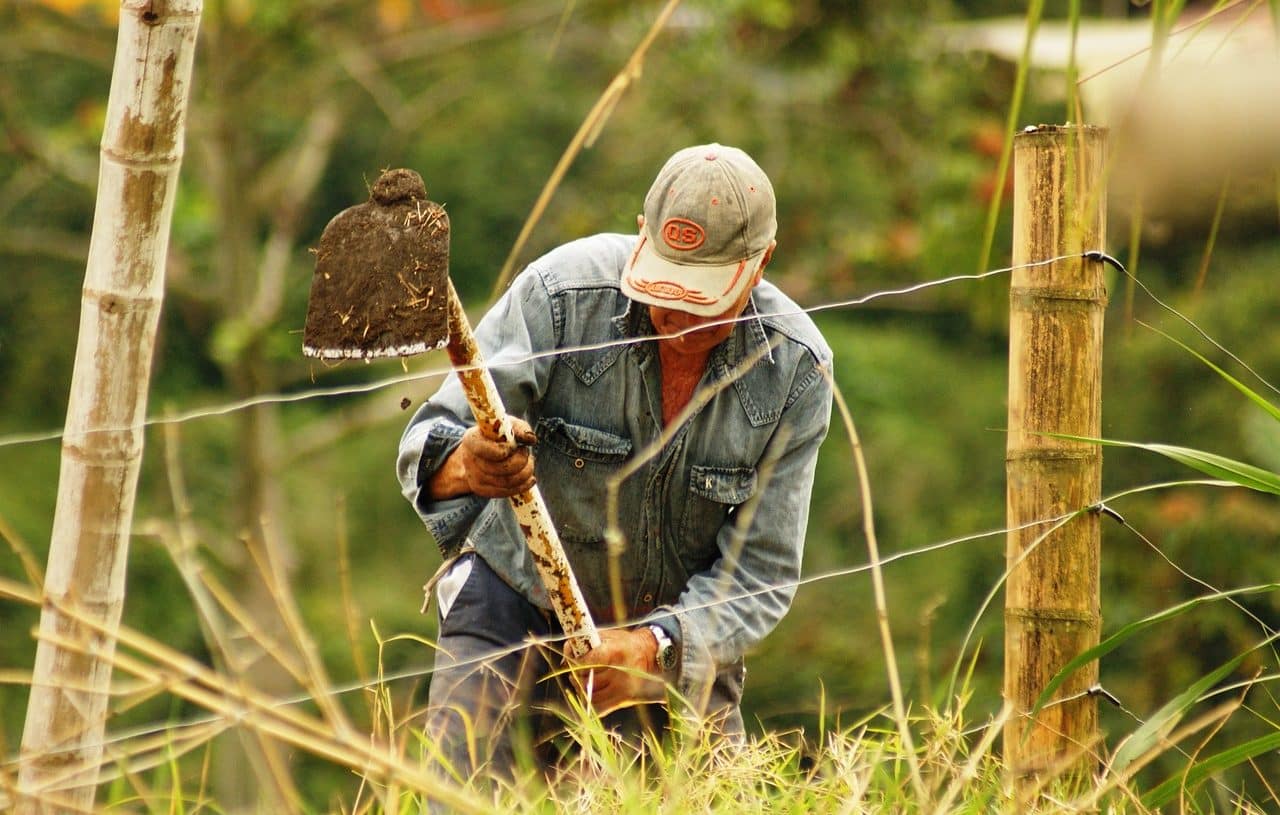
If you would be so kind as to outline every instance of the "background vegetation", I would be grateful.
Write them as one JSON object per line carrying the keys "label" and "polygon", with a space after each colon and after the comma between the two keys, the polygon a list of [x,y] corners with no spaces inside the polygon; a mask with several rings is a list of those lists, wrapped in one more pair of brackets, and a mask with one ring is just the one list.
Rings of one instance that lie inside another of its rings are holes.
{"label": "background vegetation", "polygon": [[[392,468],[406,398],[416,404],[435,388],[430,377],[345,395],[235,403],[395,377],[399,363],[326,367],[301,358],[300,336],[315,244],[328,217],[358,200],[382,167],[415,167],[452,216],[452,274],[468,304],[482,309],[530,208],[576,129],[658,14],[661,3],[565,2],[207,0],[204,8],[150,414],[185,418],[150,428],[132,547],[125,623],[195,657],[213,658],[170,550],[181,540],[269,627],[275,609],[250,553],[264,547],[277,554],[336,682],[428,666],[428,649],[407,640],[380,647],[372,631],[433,636],[432,619],[417,615],[421,586],[440,556],[398,491]],[[714,139],[747,148],[771,174],[779,197],[779,250],[770,277],[807,306],[1007,264],[1009,209],[1000,207],[991,257],[982,248],[1018,66],[980,51],[949,46],[948,25],[1027,13],[1023,4],[996,0],[881,3],[822,0],[683,2],[596,138],[571,167],[516,264],[579,234],[630,230],[656,166],[681,145]],[[114,41],[114,8],[108,2],[19,2],[0,5],[0,519],[2,537],[43,564],[56,492],[61,418],[65,409]],[[836,372],[869,458],[881,552],[889,556],[1003,526],[1006,276],[997,276],[825,311],[815,316],[836,351]],[[1113,212],[1108,251],[1127,260],[1144,283],[1265,376],[1280,369],[1280,233],[1274,171],[1257,189],[1226,186],[1218,197]],[[1260,493],[1181,486],[1116,502],[1130,527],[1104,525],[1103,608],[1107,632],[1202,593],[1276,580],[1280,504]],[[1140,319],[1174,333],[1227,367],[1229,361],[1124,279],[1115,279],[1107,320],[1104,435],[1199,447],[1280,471],[1280,425]],[[745,710],[759,732],[851,724],[882,709],[889,697],[867,573],[856,571],[803,585],[790,616],[752,659]],[[980,720],[1000,709],[1001,613],[981,605],[1004,571],[1004,536],[995,533],[887,565],[890,611],[909,700],[944,707],[952,666],[974,660],[968,715]],[[1196,679],[1256,644],[1259,624],[1229,604],[1213,604],[1136,637],[1102,661],[1101,682],[1124,706],[1101,710],[1108,742],[1113,743]],[[806,551],[806,575],[853,569],[868,559],[847,437],[838,427],[823,450]],[[1139,450],[1107,449],[1104,493],[1189,476],[1187,469]],[[35,609],[0,604],[0,668],[30,670]],[[1034,71],[1018,124],[1070,119],[1059,71]],[[1264,681],[1215,739],[1226,745],[1274,730],[1279,714]],[[1103,2],[1073,3],[1085,21],[1149,23],[1182,4]],[[193,716],[194,709],[164,698],[122,705],[112,729]],[[320,808],[349,793],[353,781],[296,762],[306,796]],[[20,738],[26,687],[0,686],[0,739],[13,753]],[[1243,785],[1256,794],[1280,765],[1260,763],[1206,787],[1208,799]],[[237,657],[263,688],[283,687],[248,642]],[[1259,651],[1232,676],[1275,678],[1275,655]],[[1274,622],[1278,595],[1264,592],[1246,600],[1249,612]],[[0,575],[23,579],[22,558],[0,554]],[[421,676],[387,686],[402,701],[420,691]],[[1150,772],[1158,781],[1187,761],[1175,752]],[[438,370],[445,362],[436,356],[410,362],[410,371]],[[1046,20],[1066,19],[1064,4],[1050,4]]]}

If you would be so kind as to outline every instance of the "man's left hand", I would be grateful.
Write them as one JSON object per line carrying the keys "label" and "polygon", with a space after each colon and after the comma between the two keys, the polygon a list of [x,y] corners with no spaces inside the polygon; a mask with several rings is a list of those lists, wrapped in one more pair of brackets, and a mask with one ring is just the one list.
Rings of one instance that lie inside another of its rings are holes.
{"label": "man's left hand", "polygon": [[593,708],[602,715],[632,703],[658,701],[665,698],[665,686],[656,662],[657,643],[651,632],[644,627],[636,629],[601,630],[601,644],[575,661],[574,677],[585,696],[589,691],[589,701]]}

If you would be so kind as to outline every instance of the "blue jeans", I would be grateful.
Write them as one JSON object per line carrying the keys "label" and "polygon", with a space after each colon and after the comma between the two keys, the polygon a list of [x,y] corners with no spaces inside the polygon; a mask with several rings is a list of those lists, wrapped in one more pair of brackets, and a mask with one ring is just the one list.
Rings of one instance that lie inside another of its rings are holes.
{"label": "blue jeans", "polygon": [[[465,780],[478,771],[501,778],[510,778],[518,768],[546,769],[570,746],[555,738],[564,731],[563,721],[569,684],[566,677],[547,677],[562,664],[558,644],[519,646],[532,640],[563,635],[555,617],[533,605],[504,582],[480,556],[471,553],[472,569],[440,625],[435,665],[429,689],[426,732],[441,753],[436,760]],[[646,705],[619,711],[605,718],[605,725],[627,736],[664,727],[668,718],[662,705]]]}

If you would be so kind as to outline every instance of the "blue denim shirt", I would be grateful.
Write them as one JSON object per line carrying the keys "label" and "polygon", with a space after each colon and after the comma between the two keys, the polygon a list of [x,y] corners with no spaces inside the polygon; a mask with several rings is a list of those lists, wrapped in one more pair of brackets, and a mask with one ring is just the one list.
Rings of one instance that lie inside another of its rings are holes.
{"label": "blue denim shirt", "polygon": [[[624,543],[618,564],[628,619],[657,621],[672,633],[681,655],[676,687],[689,701],[706,700],[711,684],[726,685],[732,705],[741,691],[743,655],[773,629],[789,607],[799,574],[817,452],[828,430],[831,408],[831,350],[806,314],[765,280],[753,290],[745,319],[711,355],[701,387],[720,389],[619,487],[617,507]],[[612,621],[607,528],[607,483],[625,465],[634,465],[663,432],[660,366],[647,307],[632,304],[619,290],[619,275],[634,246],[635,236],[604,234],[568,243],[530,264],[476,327],[477,339],[509,412],[531,423],[539,439],[534,451],[537,481],[594,618],[600,623]],[[423,486],[474,422],[455,375],[415,413],[401,440],[397,470],[405,494],[445,553],[470,543],[502,578],[540,607],[550,607],[508,501],[466,496],[432,502]]]}

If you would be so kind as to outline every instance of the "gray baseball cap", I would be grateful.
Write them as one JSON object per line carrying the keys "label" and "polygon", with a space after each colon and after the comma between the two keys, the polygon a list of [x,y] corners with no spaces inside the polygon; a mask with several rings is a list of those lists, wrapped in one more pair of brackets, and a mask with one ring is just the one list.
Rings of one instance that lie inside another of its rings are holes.
{"label": "gray baseball cap", "polygon": [[688,147],[674,154],[662,168],[644,200],[644,221],[636,248],[623,271],[621,282],[623,292],[635,301],[705,316],[716,316],[727,310],[755,280],[755,273],[776,233],[776,204],[771,182],[756,162],[741,149],[715,144]]}

